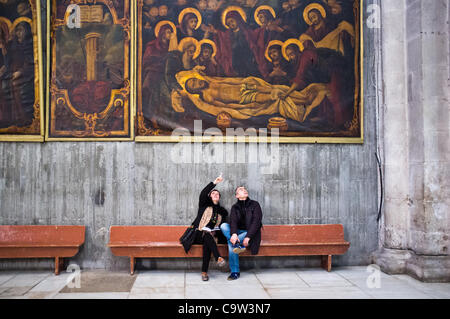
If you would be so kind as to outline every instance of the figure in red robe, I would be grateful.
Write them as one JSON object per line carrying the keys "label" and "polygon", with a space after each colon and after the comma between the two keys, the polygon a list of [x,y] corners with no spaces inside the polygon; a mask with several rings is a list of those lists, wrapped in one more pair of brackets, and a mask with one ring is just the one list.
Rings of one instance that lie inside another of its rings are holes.
{"label": "figure in red robe", "polygon": [[256,56],[258,52],[257,46],[254,40],[252,31],[246,23],[238,11],[229,11],[225,17],[225,24],[228,29],[224,31],[220,30],[215,30],[212,26],[208,31],[213,32],[213,39],[217,46],[217,60],[224,70],[225,76],[230,77],[246,77],[250,76],[261,77],[261,73],[258,67]]}
{"label": "figure in red robe", "polygon": [[6,59],[7,53],[7,45],[9,37],[9,30],[8,25],[4,22],[0,20],[0,128],[9,126],[10,118],[8,107],[6,91],[3,87],[2,80],[7,70],[7,63]]}
{"label": "figure in red robe", "polygon": [[208,43],[202,43],[199,55],[194,61],[195,64],[204,67],[203,73],[208,76],[223,76],[223,71],[220,65],[216,61],[214,57],[214,49],[212,45]]}
{"label": "figure in red robe", "polygon": [[12,34],[12,38],[2,50],[2,54],[7,53],[3,58],[4,65],[1,79],[3,103],[6,103],[6,110],[3,106],[4,112],[3,116],[6,120],[10,120],[9,124],[19,127],[31,125],[34,113],[35,91],[35,69],[34,60],[29,58],[33,56],[33,38],[30,25],[26,22],[20,22],[15,28]]}
{"label": "figure in red robe", "polygon": [[268,45],[270,41],[277,39],[281,39],[280,35],[284,30],[279,27],[275,22],[274,12],[272,13],[268,8],[268,6],[262,6],[258,8],[255,14],[255,19],[257,23],[260,27],[256,29],[251,31],[253,40],[255,44],[254,48],[255,58],[258,65],[258,68],[263,78],[267,78],[270,73],[270,66],[265,56],[265,52]]}
{"label": "figure in red robe", "polygon": [[286,47],[285,51],[295,73],[292,76],[290,89],[286,93],[281,95],[280,98],[284,99],[294,91],[300,91],[307,87],[310,83],[329,83],[331,94],[323,103],[331,102],[331,109],[326,110],[327,105],[323,105],[322,114],[334,129],[342,129],[346,123],[352,119],[353,113],[353,96],[354,86],[351,77],[346,67],[345,61],[342,56],[333,50],[322,48],[315,48],[311,40],[305,43],[305,49],[302,53],[296,44],[291,44]]}
{"label": "figure in red robe", "polygon": [[155,113],[155,108],[157,108],[160,103],[160,83],[163,79],[165,72],[165,61],[169,48],[170,40],[174,31],[172,26],[168,23],[161,26],[157,35],[157,38],[146,45],[145,52],[143,58],[143,73],[142,96],[142,107],[144,118],[150,120]]}

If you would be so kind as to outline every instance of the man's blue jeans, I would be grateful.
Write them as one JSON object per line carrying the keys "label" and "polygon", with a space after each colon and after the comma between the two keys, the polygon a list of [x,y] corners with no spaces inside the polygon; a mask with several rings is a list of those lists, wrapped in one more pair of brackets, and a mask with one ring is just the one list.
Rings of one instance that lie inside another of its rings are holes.
{"label": "man's blue jeans", "polygon": [[[233,245],[230,241],[231,235],[230,225],[227,223],[223,223],[220,227],[221,230],[228,242],[229,258],[229,264],[231,272],[239,273],[240,272],[239,263],[239,255],[233,252]],[[247,234],[247,230],[238,230],[238,237],[241,244],[242,244]]]}

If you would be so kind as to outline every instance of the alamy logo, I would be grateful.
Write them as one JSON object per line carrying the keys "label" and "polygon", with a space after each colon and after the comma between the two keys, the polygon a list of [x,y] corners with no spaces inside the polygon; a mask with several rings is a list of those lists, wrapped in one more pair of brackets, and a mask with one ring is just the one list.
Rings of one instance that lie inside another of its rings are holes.
{"label": "alamy logo", "polygon": [[66,23],[68,28],[71,29],[77,28],[81,28],[81,12],[80,7],[76,4],[71,4],[67,7],[66,14]]}
{"label": "alamy logo", "polygon": [[371,273],[367,278],[366,280],[366,284],[368,288],[372,289],[377,288],[381,288],[381,271],[379,266],[377,265],[372,264],[367,267],[366,272]]}
{"label": "alamy logo", "polygon": [[[279,128],[271,129],[269,138],[266,128],[261,129],[249,128],[245,130],[242,128],[227,128],[225,136],[219,128],[209,128],[203,131],[201,119],[194,121],[194,135],[192,136],[190,130],[183,128],[178,128],[173,131],[171,138],[179,143],[174,144],[171,150],[171,159],[173,163],[180,164],[204,163],[247,164],[255,163],[259,165],[261,174],[277,174],[279,169],[280,156],[279,151]],[[203,138],[210,139],[204,143]]]}
{"label": "alamy logo", "polygon": [[72,273],[67,279],[66,284],[67,282],[67,287],[71,289],[75,288],[80,289],[81,287],[81,271],[79,266],[75,264],[70,264],[67,268],[66,272],[71,273]]}
{"label": "alamy logo", "polygon": [[381,27],[381,9],[379,5],[375,4],[369,4],[367,8],[367,12],[369,15],[366,21],[367,25],[368,28],[373,29],[377,29]]}

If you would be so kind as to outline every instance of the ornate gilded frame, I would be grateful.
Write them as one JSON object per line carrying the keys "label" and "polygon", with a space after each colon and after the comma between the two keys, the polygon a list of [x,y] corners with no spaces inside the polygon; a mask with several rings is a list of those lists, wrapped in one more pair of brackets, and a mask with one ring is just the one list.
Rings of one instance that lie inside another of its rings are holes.
{"label": "ornate gilded frame", "polygon": [[[9,134],[10,128],[0,129],[0,141],[7,142],[44,142],[44,89],[43,84],[44,80],[43,73],[43,59],[42,36],[41,9],[40,0],[30,0],[29,2],[33,19],[31,19],[24,17],[17,18],[10,26],[17,25],[19,22],[24,21],[30,24],[33,35],[33,47],[35,66],[34,75],[35,73],[35,91],[34,114],[33,122],[30,126],[21,128],[13,127],[17,131],[26,133],[22,135],[13,133]],[[28,130],[34,131],[34,134],[28,134]]]}
{"label": "ornate gilded frame", "polygon": [[[287,144],[291,143],[348,144],[364,144],[364,138],[364,78],[363,60],[364,52],[363,29],[363,16],[364,0],[354,0],[354,5],[357,6],[357,12],[355,22],[355,29],[356,33],[355,40],[355,84],[354,115],[349,133],[359,133],[360,137],[329,137],[321,134],[311,137],[277,137],[274,141]],[[150,133],[153,136],[143,136],[139,135],[139,130],[148,130],[143,124],[143,118],[140,98],[142,74],[142,58],[143,54],[142,49],[142,8],[143,0],[136,0],[136,21],[135,25],[136,43],[136,64],[137,69],[136,76],[137,87],[136,98],[136,124],[137,134],[135,138],[135,142],[185,142],[189,143],[196,142],[227,142],[231,143],[240,142],[251,143],[260,141],[259,137],[244,137],[196,136],[195,135],[174,137],[170,136],[158,136],[156,132]],[[264,142],[271,142],[272,140],[270,136],[264,138]]]}
{"label": "ornate gilded frame", "polygon": [[[48,141],[132,141],[134,138],[135,77],[134,73],[135,68],[134,64],[135,46],[134,8],[133,1],[129,0],[125,0],[124,18],[118,19],[116,14],[112,14],[114,24],[122,25],[127,35],[124,42],[124,80],[125,85],[119,89],[112,89],[108,106],[101,112],[88,114],[80,112],[76,108],[71,102],[66,89],[58,89],[54,81],[56,65],[56,44],[55,33],[57,28],[65,24],[65,19],[53,19],[54,8],[56,8],[56,0],[47,0],[47,101],[46,112],[47,110],[45,140]],[[55,114],[56,104],[63,105],[69,109],[76,118],[85,121],[85,131],[57,131],[55,128]],[[124,107],[124,130],[120,131],[110,131],[108,132],[95,130],[96,121],[106,118],[114,107]],[[99,3],[102,3],[109,8],[111,13],[113,13],[111,0],[95,0]],[[75,0],[71,3],[78,4],[86,3],[86,0]],[[55,135],[71,134],[69,136],[55,136]],[[126,17],[129,12],[129,18]]]}

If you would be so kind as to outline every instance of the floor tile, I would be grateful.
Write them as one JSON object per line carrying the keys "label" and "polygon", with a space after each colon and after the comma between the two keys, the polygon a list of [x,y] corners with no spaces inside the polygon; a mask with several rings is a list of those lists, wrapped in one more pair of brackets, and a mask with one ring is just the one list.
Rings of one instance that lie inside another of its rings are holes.
{"label": "floor tile", "polygon": [[308,287],[305,281],[304,281],[296,274],[295,270],[285,270],[272,269],[268,270],[261,270],[255,273],[256,277],[264,288],[290,287],[294,288],[303,287]]}
{"label": "floor tile", "polygon": [[343,287],[352,286],[352,283],[345,278],[336,273],[332,272],[327,272],[323,270],[316,270],[318,271],[310,270],[304,270],[300,271],[296,271],[296,273],[308,286],[313,287]]}
{"label": "floor tile", "polygon": [[60,293],[56,295],[55,295],[54,299],[127,299],[129,295],[129,293]]}
{"label": "floor tile", "polygon": [[68,280],[70,279],[70,274],[63,273],[57,276],[50,276],[44,279],[35,286],[29,291],[32,293],[47,292],[58,291],[65,287],[64,286],[68,284]]}
{"label": "floor tile", "polygon": [[353,287],[341,287],[337,288],[323,287],[295,288],[290,287],[288,288],[268,288],[267,291],[271,298],[278,299],[369,299],[372,297],[360,289],[356,287],[352,286]]}
{"label": "floor tile", "polygon": [[53,274],[36,272],[37,273],[19,273],[15,276],[6,282],[2,284],[2,287],[32,287],[36,285],[41,281],[46,278],[50,276],[54,276]]}
{"label": "floor tile", "polygon": [[[270,298],[266,291],[262,287],[253,285],[243,285],[210,285],[206,286],[196,285],[190,285],[186,286],[186,290],[185,295],[186,299],[204,299],[205,297],[209,299],[265,299]],[[238,280],[234,281],[237,282]]]}
{"label": "floor tile", "polygon": [[131,299],[185,299],[184,288],[176,287],[169,287],[171,288],[163,287],[159,287],[157,288],[133,288],[128,298]]}
{"label": "floor tile", "polygon": [[19,287],[0,287],[0,296],[1,298],[5,297],[24,296],[32,287],[21,286]]}
{"label": "floor tile", "polygon": [[137,277],[132,289],[136,287],[137,288],[150,288],[173,287],[184,287],[185,283],[185,275],[184,271],[158,271],[151,271],[141,272],[135,276]]}
{"label": "floor tile", "polygon": [[17,273],[13,272],[1,272],[0,275],[0,287],[5,283],[17,275]]}
{"label": "floor tile", "polygon": [[414,278],[407,275],[395,275],[391,277],[393,277],[424,293],[432,298],[443,299],[450,299],[450,283],[424,283]]}

